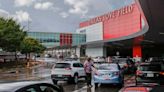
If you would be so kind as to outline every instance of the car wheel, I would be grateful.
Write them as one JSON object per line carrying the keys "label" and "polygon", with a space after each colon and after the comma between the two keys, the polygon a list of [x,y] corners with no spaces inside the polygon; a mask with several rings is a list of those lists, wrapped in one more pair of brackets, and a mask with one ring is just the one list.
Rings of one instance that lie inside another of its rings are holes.
{"label": "car wheel", "polygon": [[55,84],[57,84],[58,81],[57,80],[53,80],[51,81]]}
{"label": "car wheel", "polygon": [[98,88],[98,83],[95,83],[95,88]]}
{"label": "car wheel", "polygon": [[76,73],[74,76],[74,83],[77,84],[78,82],[78,75]]}

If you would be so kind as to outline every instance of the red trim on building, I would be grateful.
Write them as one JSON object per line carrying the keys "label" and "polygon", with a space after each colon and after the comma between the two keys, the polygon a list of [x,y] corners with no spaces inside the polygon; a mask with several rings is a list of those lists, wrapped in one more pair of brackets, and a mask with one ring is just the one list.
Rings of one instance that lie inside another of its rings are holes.
{"label": "red trim on building", "polygon": [[115,18],[105,21],[104,22],[104,34],[103,36],[104,40],[108,40],[112,39],[119,38],[131,35],[141,30],[141,22],[140,13],[136,5],[134,4],[133,3],[133,8],[132,12],[128,13],[125,14]]}
{"label": "red trim on building", "polygon": [[137,45],[133,46],[133,57],[142,57],[142,49],[140,45]]}
{"label": "red trim on building", "polygon": [[71,46],[72,44],[72,34],[62,33],[60,35],[60,46]]}

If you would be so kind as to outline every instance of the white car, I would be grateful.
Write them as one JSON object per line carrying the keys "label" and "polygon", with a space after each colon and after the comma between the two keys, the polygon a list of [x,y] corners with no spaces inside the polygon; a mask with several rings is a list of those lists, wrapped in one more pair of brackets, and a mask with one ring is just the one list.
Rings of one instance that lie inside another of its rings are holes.
{"label": "white car", "polygon": [[94,60],[92,61],[97,62],[105,62],[105,59],[102,57],[96,57],[92,59]]}
{"label": "white car", "polygon": [[0,85],[0,92],[64,92],[63,87],[58,85],[54,85],[47,82],[41,81],[23,81],[21,82],[16,82],[2,83]]}
{"label": "white car", "polygon": [[86,78],[86,75],[84,69],[83,64],[78,61],[60,61],[62,62],[57,62],[53,67],[51,71],[51,78],[54,84],[57,84],[58,81],[68,81],[69,83],[73,83],[77,84],[78,82],[78,78]]}

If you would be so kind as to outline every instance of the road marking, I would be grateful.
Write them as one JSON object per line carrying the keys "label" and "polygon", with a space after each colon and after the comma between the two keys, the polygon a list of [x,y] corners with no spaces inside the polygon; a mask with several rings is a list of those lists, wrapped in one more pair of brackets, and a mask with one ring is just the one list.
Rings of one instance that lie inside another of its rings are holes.
{"label": "road marking", "polygon": [[83,90],[87,89],[87,86],[85,86],[77,90],[73,91],[74,92],[83,92],[81,91],[87,92]]}

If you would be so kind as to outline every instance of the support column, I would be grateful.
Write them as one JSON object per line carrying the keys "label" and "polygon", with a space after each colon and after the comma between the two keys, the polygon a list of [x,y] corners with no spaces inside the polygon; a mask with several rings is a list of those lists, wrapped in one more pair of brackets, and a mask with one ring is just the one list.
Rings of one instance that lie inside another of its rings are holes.
{"label": "support column", "polygon": [[136,37],[134,40],[133,49],[133,58],[137,61],[135,62],[140,61],[141,61],[142,57],[142,50],[141,41],[143,40],[143,36],[138,36],[140,37]]}

